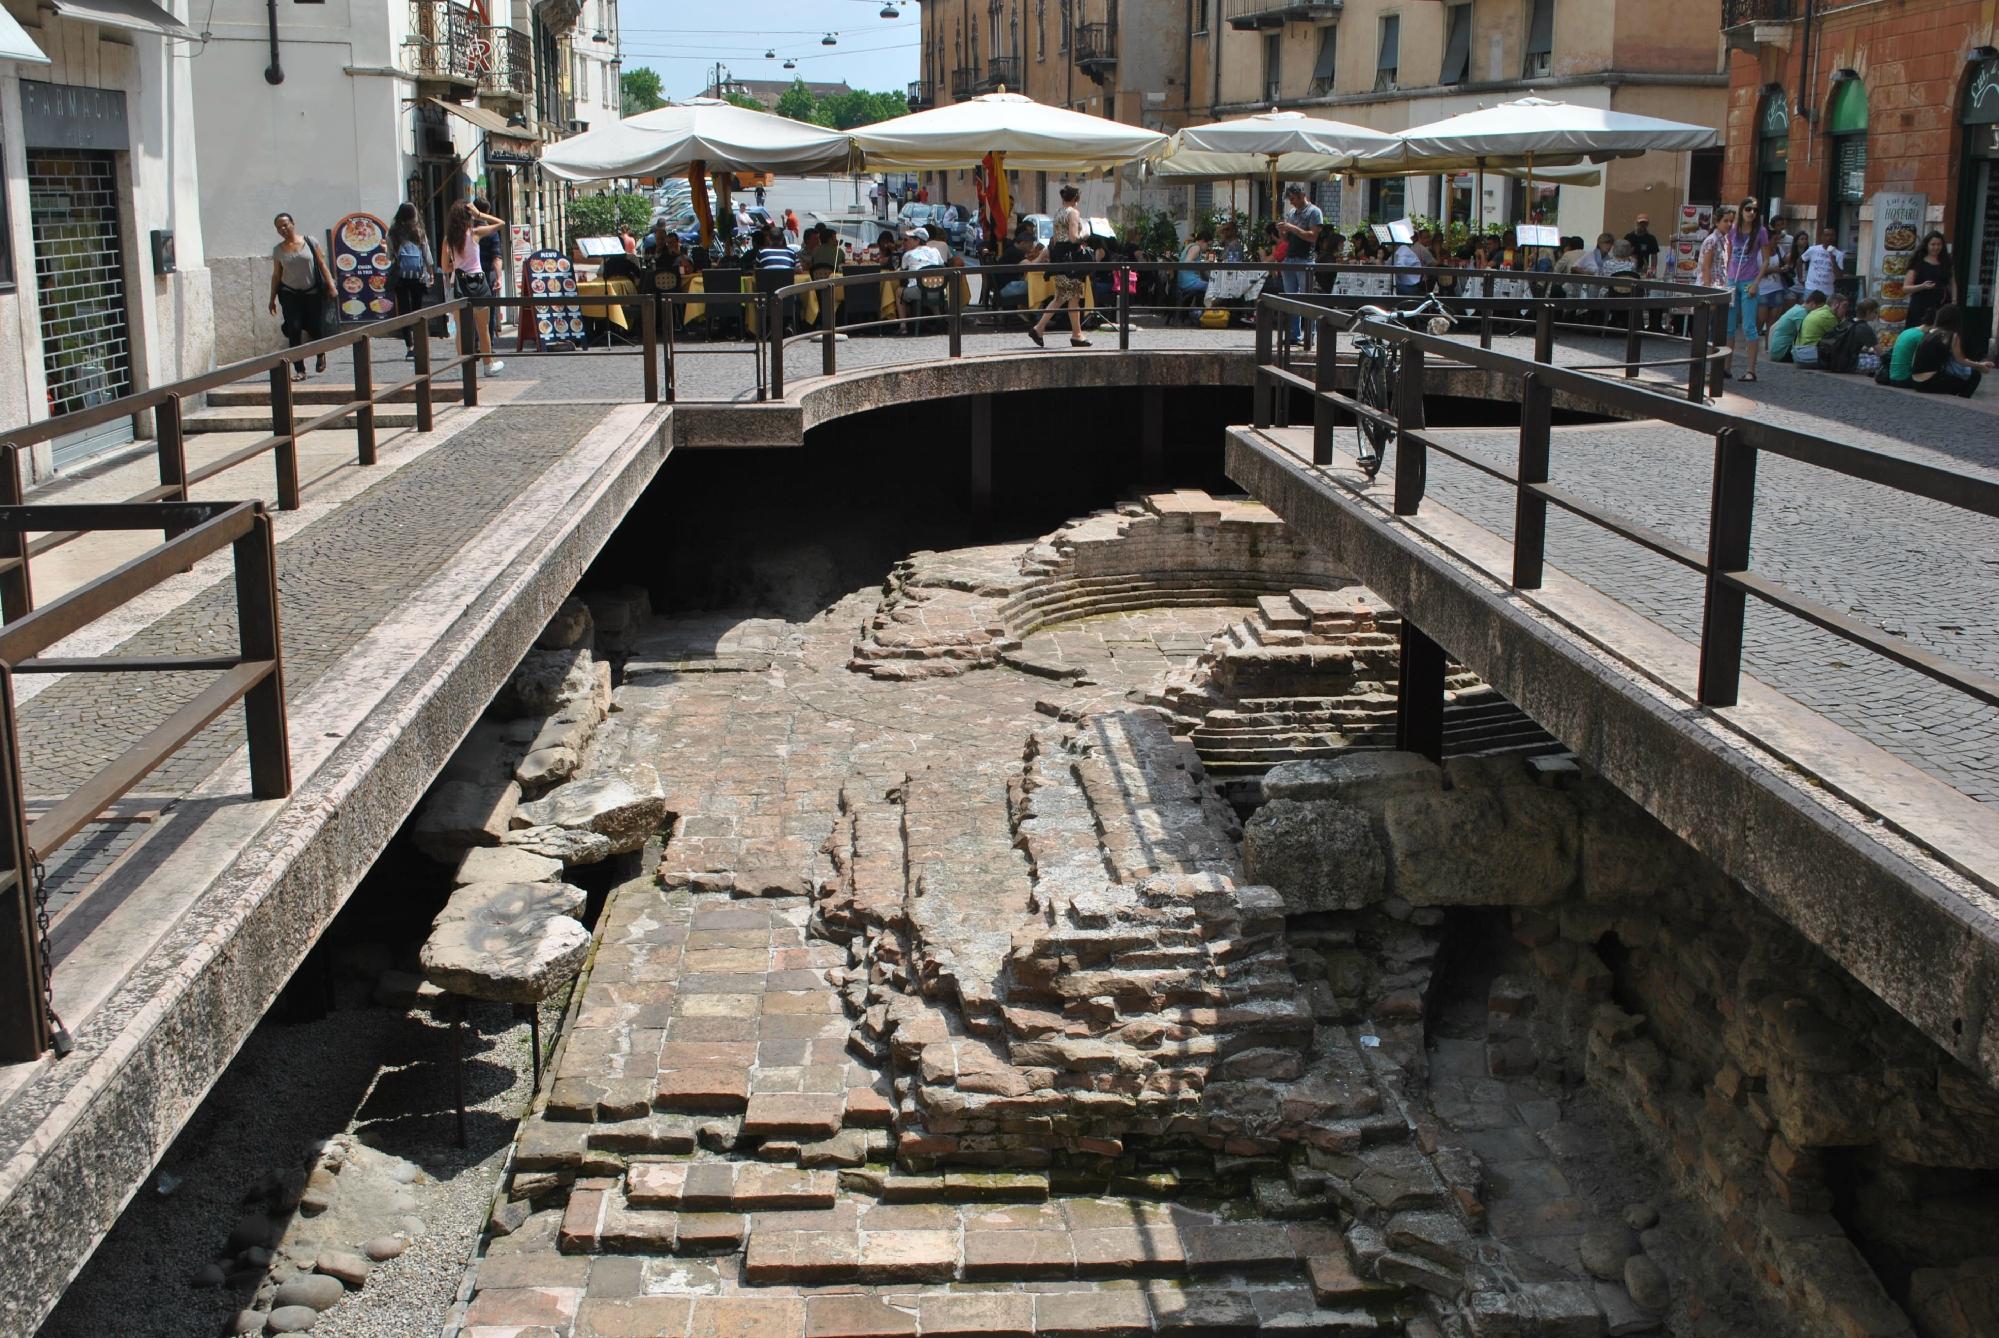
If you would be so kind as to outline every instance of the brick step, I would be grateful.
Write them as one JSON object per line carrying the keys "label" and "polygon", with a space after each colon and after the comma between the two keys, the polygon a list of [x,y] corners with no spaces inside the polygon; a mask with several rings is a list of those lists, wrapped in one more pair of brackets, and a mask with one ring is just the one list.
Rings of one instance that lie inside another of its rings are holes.
{"label": "brick step", "polygon": [[1258,612],[1267,623],[1274,628],[1286,628],[1305,629],[1311,624],[1311,614],[1287,591],[1283,594],[1262,596],[1257,601]]}
{"label": "brick step", "polygon": [[833,1208],[838,1192],[837,1174],[833,1170],[803,1169],[753,1162],[714,1160],[706,1161],[641,1161],[628,1164],[624,1182],[624,1202],[633,1207],[682,1211],[748,1213]]}
{"label": "brick step", "polygon": [[[1276,1332],[1315,1338],[1366,1338],[1404,1332],[1401,1319],[1354,1304],[1319,1304],[1307,1286],[1266,1282],[1236,1286],[1181,1286],[1164,1282],[1142,1282],[1130,1288],[1091,1288],[1057,1284],[965,1292],[939,1286],[902,1286],[876,1294],[819,1294],[815,1296],[638,1296],[624,1300],[586,1298],[578,1315],[579,1338],[629,1334],[655,1334],[660,1338],[714,1338],[714,1334],[769,1334],[774,1338],[975,1338],[1134,1338],[1139,1334],[1177,1334],[1197,1338]],[[484,1311],[477,1299],[467,1319],[479,1323],[512,1318],[501,1300],[492,1300]],[[507,1325],[479,1332],[515,1332]]]}
{"label": "brick step", "polygon": [[[182,429],[185,434],[243,433],[269,433],[272,427],[270,411],[267,407],[240,406],[199,410],[183,416]],[[375,418],[377,428],[412,427],[416,422],[416,408],[412,405],[390,405],[377,407]],[[323,409],[301,405],[295,417],[301,422],[317,416]],[[352,429],[355,424],[353,415],[323,426],[338,429]]]}

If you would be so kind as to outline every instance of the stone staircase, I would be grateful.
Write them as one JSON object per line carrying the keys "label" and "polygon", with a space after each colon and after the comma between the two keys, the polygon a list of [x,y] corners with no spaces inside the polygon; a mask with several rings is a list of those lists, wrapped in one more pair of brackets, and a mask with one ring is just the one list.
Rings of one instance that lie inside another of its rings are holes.
{"label": "stone staircase", "polygon": [[[183,414],[183,433],[191,434],[271,431],[271,397],[268,382],[256,381],[223,387],[207,392],[204,407]],[[352,401],[356,397],[352,382],[337,382],[318,377],[291,385],[296,414],[301,421],[316,417],[336,405]],[[414,427],[416,420],[414,388],[399,392],[376,405],[375,418],[377,428]],[[434,385],[435,405],[441,410],[451,403],[448,386],[441,382]],[[352,429],[355,419],[350,415],[328,426]],[[399,381],[405,373],[394,374]]]}

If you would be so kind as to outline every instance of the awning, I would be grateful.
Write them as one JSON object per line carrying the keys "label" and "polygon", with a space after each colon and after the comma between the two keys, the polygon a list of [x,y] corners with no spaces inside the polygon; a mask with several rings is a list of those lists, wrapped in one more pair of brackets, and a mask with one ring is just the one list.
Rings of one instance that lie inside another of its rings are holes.
{"label": "awning", "polygon": [[57,12],[71,19],[135,31],[148,32],[175,39],[196,40],[198,35],[165,9],[151,0],[51,0]]}
{"label": "awning", "polygon": [[51,64],[50,59],[31,39],[20,24],[4,8],[0,8],[0,60],[28,63]]}
{"label": "awning", "polygon": [[448,113],[487,133],[518,138],[529,137],[525,126],[510,125],[506,116],[475,104],[456,103],[430,97],[427,101]]}

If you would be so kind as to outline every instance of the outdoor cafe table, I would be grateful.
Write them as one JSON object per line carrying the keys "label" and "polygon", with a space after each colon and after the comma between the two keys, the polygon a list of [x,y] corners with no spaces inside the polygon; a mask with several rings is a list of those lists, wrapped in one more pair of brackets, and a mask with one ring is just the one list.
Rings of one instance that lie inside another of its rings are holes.
{"label": "outdoor cafe table", "polygon": [[[575,287],[580,298],[632,297],[638,293],[638,287],[632,280],[621,278],[578,280]],[[586,301],[581,304],[581,312],[586,318],[607,320],[621,330],[629,330],[625,304],[614,302],[591,303]]]}

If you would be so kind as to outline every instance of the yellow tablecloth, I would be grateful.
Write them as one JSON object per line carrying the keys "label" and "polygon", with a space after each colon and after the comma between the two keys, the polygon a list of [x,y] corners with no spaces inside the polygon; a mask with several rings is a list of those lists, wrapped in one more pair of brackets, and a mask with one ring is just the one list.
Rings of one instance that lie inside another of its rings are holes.
{"label": "yellow tablecloth", "polygon": [[[629,279],[616,278],[608,280],[596,280],[578,281],[575,286],[580,297],[629,297],[638,294],[637,285]],[[598,302],[594,304],[586,302],[581,305],[582,314],[587,318],[606,319],[620,329],[630,329],[623,303]]]}
{"label": "yellow tablecloth", "polygon": [[[1054,276],[1044,271],[1028,271],[1026,275],[1027,287],[1027,308],[1032,309],[1039,308],[1055,296]],[[1093,285],[1086,281],[1084,285],[1084,310],[1094,309]]]}

